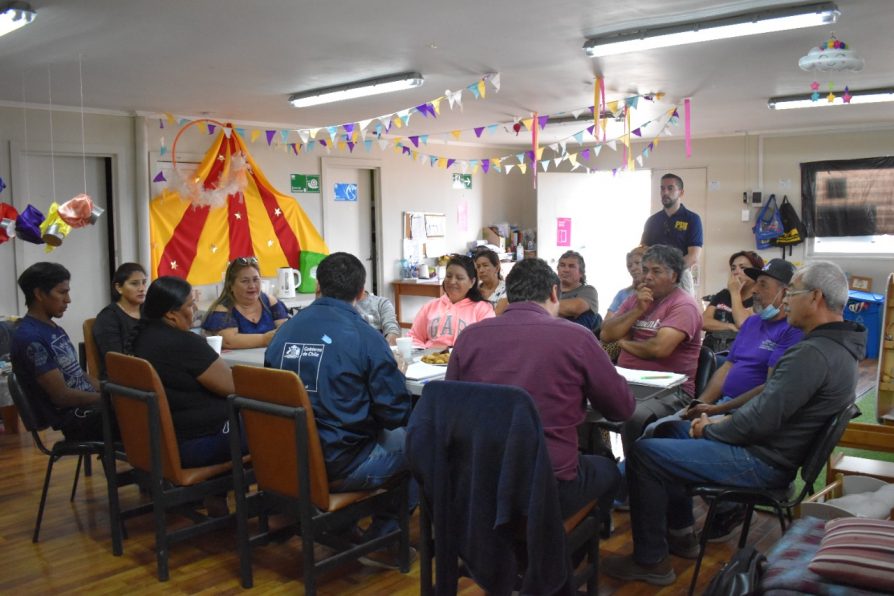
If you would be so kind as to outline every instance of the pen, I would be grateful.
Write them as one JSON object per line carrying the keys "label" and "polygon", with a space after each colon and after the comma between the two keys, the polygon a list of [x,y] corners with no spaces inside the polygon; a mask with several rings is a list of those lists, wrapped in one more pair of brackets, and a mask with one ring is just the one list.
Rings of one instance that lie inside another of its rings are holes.
{"label": "pen", "polygon": [[663,379],[672,378],[673,375],[656,375],[654,376],[646,376],[640,378],[644,380],[659,379]]}

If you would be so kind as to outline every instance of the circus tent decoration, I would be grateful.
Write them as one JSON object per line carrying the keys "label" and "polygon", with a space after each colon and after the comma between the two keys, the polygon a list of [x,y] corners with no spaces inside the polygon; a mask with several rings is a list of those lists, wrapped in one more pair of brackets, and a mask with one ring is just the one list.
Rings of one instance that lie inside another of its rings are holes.
{"label": "circus tent decoration", "polygon": [[[153,278],[167,275],[180,276],[196,286],[219,283],[228,263],[239,257],[254,256],[258,258],[261,276],[274,277],[281,266],[300,270],[302,281],[298,291],[311,294],[315,289],[317,264],[329,253],[325,243],[299,204],[292,198],[277,191],[256,165],[239,133],[230,126],[206,120],[221,130],[192,177],[188,182],[182,174],[150,202],[150,226],[152,269]],[[176,168],[176,148],[172,146],[172,157]],[[222,197],[221,188],[229,193]]]}

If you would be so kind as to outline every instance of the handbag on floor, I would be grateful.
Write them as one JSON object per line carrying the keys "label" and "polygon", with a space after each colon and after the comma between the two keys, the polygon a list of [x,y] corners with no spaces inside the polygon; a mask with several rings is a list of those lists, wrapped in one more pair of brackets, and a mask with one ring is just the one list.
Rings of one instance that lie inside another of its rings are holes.
{"label": "handbag on floor", "polygon": [[739,550],[727,564],[712,578],[705,591],[703,596],[744,596],[759,593],[759,585],[767,564],[766,557],[751,545]]}

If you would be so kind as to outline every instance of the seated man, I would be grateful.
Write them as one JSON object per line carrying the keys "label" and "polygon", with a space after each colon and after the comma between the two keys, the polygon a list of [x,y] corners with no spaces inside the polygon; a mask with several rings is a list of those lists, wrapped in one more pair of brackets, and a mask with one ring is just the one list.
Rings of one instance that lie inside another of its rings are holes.
{"label": "seated man", "polygon": [[80,366],[76,351],[64,329],[53,322],[53,318],[62,318],[70,301],[70,272],[58,263],[38,262],[27,268],[17,281],[25,297],[27,313],[17,328],[12,340],[11,357],[14,371],[27,397],[31,400],[37,413],[55,429],[62,431],[67,440],[102,440],[101,403],[98,382],[87,375]]}
{"label": "seated man", "polygon": [[396,345],[396,339],[401,336],[401,330],[396,318],[395,310],[391,301],[384,297],[375,295],[365,290],[363,297],[356,303],[356,308],[363,318],[371,325],[382,333],[389,345]]}
{"label": "seated man", "polygon": [[483,320],[467,327],[457,340],[449,361],[446,378],[452,380],[514,385],[525,389],[532,397],[541,417],[546,443],[558,485],[561,511],[566,518],[591,501],[604,496],[606,512],[619,480],[619,474],[614,461],[601,456],[578,454],[577,426],[584,420],[586,399],[608,419],[624,420],[633,412],[634,400],[626,381],[617,373],[592,332],[559,318],[558,278],[545,261],[538,259],[527,259],[516,263],[506,280],[508,307],[500,317]]}
{"label": "seated man", "polygon": [[642,259],[643,279],[635,294],[626,299],[613,317],[604,322],[600,338],[604,342],[617,341],[621,351],[618,360],[618,366],[633,369],[674,372],[688,375],[688,380],[682,385],[682,394],[676,392],[654,399],[637,401],[635,414],[625,424],[621,432],[625,454],[629,453],[633,443],[641,434],[647,424],[677,411],[688,404],[694,395],[694,382],[701,343],[702,318],[700,309],[693,297],[679,287],[680,276],[684,266],[683,255],[678,249],[663,245],[654,245],[645,252]]}
{"label": "seated man", "polygon": [[806,333],[804,339],[789,349],[778,362],[763,391],[731,415],[715,420],[704,414],[696,421],[672,423],[672,438],[645,438],[637,442],[626,463],[634,547],[633,555],[606,558],[603,568],[607,574],[623,580],[640,580],[656,585],[670,585],[676,578],[667,553],[694,559],[698,552],[691,498],[686,495],[686,485],[714,483],[743,487],[784,488],[794,479],[797,471],[812,448],[822,427],[854,401],[858,362],[864,352],[867,331],[859,324],[843,320],[842,312],[848,299],[848,280],[838,265],[818,260],[801,268],[793,277],[783,304],[790,324]]}
{"label": "seated man", "polygon": [[601,319],[598,314],[598,296],[596,290],[593,286],[586,284],[586,271],[584,259],[578,252],[569,250],[562,254],[559,260],[557,269],[560,282],[560,291],[559,316],[570,320],[592,330],[599,326]]}
{"label": "seated man", "polygon": [[[364,320],[355,308],[355,303],[363,297],[366,271],[359,259],[347,253],[337,252],[326,257],[317,268],[320,297],[281,326],[265,352],[265,364],[270,367],[295,371],[303,381],[312,405],[329,479],[342,492],[371,489],[383,484],[394,474],[408,469],[404,453],[405,429],[411,410],[411,398],[403,375],[384,337]],[[395,509],[377,515],[366,536],[373,538],[398,528]]]}

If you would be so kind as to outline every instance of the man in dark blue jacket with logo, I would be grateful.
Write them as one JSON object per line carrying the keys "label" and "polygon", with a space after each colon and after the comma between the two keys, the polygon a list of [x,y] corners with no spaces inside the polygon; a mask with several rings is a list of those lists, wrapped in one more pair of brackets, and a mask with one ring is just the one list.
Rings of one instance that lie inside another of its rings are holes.
{"label": "man in dark blue jacket with logo", "polygon": [[[359,259],[347,253],[333,253],[324,259],[316,269],[321,297],[281,326],[266,350],[265,359],[266,366],[293,371],[298,374],[305,386],[312,405],[330,481],[342,492],[371,489],[383,484],[394,474],[408,469],[404,453],[405,429],[411,409],[411,397],[406,388],[406,381],[384,337],[355,310],[354,304],[363,297],[366,271]],[[395,516],[389,511],[377,518],[367,536],[373,537],[397,528]]]}

